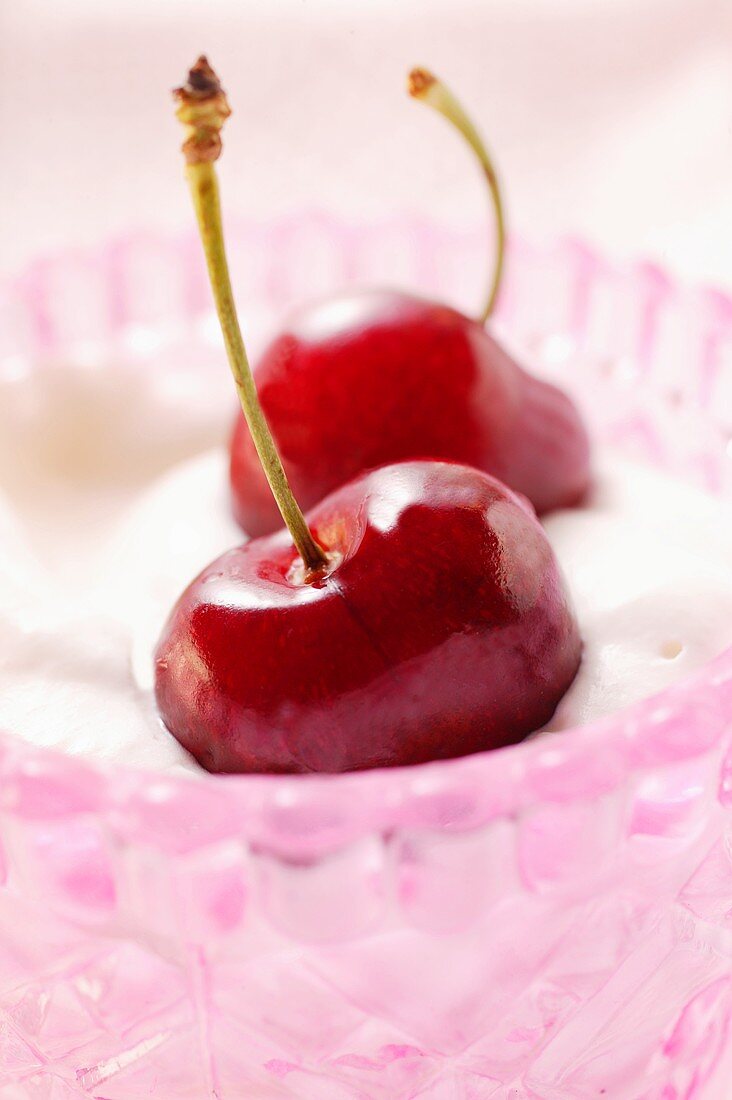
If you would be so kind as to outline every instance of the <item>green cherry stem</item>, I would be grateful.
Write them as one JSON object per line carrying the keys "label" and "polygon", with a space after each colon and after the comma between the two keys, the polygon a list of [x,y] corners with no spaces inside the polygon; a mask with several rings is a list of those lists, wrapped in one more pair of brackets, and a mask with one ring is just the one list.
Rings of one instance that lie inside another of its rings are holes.
{"label": "green cherry stem", "polygon": [[444,83],[424,68],[414,68],[408,76],[408,91],[412,97],[430,106],[450,122],[465,138],[479,161],[488,185],[495,218],[496,235],[494,268],[486,302],[479,319],[483,324],[493,312],[499,291],[503,272],[505,245],[505,219],[501,193],[493,162],[478,132],[458,100]]}
{"label": "green cherry stem", "polygon": [[176,113],[186,130],[186,139],[182,147],[186,162],[186,174],[190,188],[217,312],[234,381],[251,435],[276,502],[304,564],[307,578],[313,579],[327,567],[327,555],[314,538],[294,497],[259,400],[238,321],[224,244],[218,183],[214,165],[222,150],[220,131],[230,111],[226,96],[214,71],[202,55],[190,71],[186,84],[172,93],[179,104]]}

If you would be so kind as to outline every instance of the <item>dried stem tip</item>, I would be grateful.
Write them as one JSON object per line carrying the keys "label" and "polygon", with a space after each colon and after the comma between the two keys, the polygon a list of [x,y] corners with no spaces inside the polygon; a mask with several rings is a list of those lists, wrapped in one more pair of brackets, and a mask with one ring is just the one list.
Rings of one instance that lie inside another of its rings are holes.
{"label": "dried stem tip", "polygon": [[200,56],[189,72],[186,84],[173,90],[173,95],[179,105],[176,112],[177,117],[185,127],[186,139],[181,147],[188,164],[210,163],[218,159],[222,148],[220,131],[231,112],[227,99],[216,74],[209,64],[205,56]]}
{"label": "dried stem tip", "polygon": [[432,86],[437,83],[435,76],[427,70],[423,68],[414,68],[408,75],[408,90],[411,97],[420,98],[424,97]]}

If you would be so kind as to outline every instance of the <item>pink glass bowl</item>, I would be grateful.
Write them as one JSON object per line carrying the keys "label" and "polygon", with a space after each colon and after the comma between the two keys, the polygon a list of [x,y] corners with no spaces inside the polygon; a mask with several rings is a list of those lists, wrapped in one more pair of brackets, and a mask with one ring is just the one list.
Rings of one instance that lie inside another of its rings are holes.
{"label": "pink glass bowl", "polygon": [[[594,725],[491,754],[409,769],[330,778],[179,778],[107,769],[0,738],[0,1100],[297,1098],[301,1100],[553,1100],[606,1097],[610,1100],[728,1100],[732,1075],[732,655],[729,651],[682,685]],[[498,322],[504,332],[573,390],[599,437],[727,495],[732,487],[732,302],[718,292],[680,287],[649,265],[617,270],[577,242],[540,250],[515,242]],[[161,347],[185,347],[203,372],[223,368],[208,331],[209,300],[196,242],[136,236],[93,254],[43,259],[0,293],[0,366],[115,351],[117,366],[131,330],[158,334],[148,345],[151,368],[162,369]],[[469,304],[483,273],[483,238],[406,220],[358,228],[311,214],[264,227],[242,225],[231,234],[235,284],[250,316],[271,320],[288,302],[387,272],[391,281]]]}

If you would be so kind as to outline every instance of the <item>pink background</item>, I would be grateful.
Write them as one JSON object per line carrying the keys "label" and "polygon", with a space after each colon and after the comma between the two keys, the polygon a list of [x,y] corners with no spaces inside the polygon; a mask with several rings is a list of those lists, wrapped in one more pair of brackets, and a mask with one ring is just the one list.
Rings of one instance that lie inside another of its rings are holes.
{"label": "pink background", "polygon": [[308,204],[358,218],[411,208],[457,225],[482,225],[484,199],[470,158],[445,126],[409,101],[403,91],[405,71],[414,63],[428,64],[451,82],[474,112],[498,157],[508,192],[512,225],[530,237],[543,240],[567,231],[586,235],[612,256],[648,256],[691,278],[732,284],[732,9],[726,0],[247,0],[84,0],[53,4],[44,0],[2,4],[0,123],[3,142],[1,268],[7,270],[37,251],[74,242],[92,242],[130,226],[178,227],[191,221],[177,153],[178,137],[168,93],[199,50],[206,50],[220,71],[236,111],[228,130],[224,178],[227,211],[263,217]]}

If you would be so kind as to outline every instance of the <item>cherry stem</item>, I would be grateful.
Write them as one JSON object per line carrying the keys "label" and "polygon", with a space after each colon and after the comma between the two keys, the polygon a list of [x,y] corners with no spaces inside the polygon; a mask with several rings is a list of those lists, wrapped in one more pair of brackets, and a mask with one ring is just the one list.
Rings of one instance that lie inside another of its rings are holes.
{"label": "cherry stem", "polygon": [[495,219],[495,257],[492,278],[486,302],[479,318],[483,324],[493,312],[500,288],[504,264],[505,244],[505,218],[502,198],[496,172],[491,158],[476,128],[457,99],[445,84],[426,69],[416,68],[410,72],[408,79],[408,89],[411,96],[433,108],[451,123],[465,138],[481,164],[488,186]]}
{"label": "cherry stem", "polygon": [[259,399],[243,341],[233,295],[224,243],[218,182],[214,164],[222,149],[220,130],[231,111],[217,76],[204,57],[200,57],[189,73],[187,84],[172,93],[178,102],[177,116],[186,128],[186,139],[182,147],[186,162],[186,174],[190,188],[217,312],[234,381],[251,435],[273,495],[310,578],[322,572],[327,564],[326,554],[314,538],[294,497]]}

